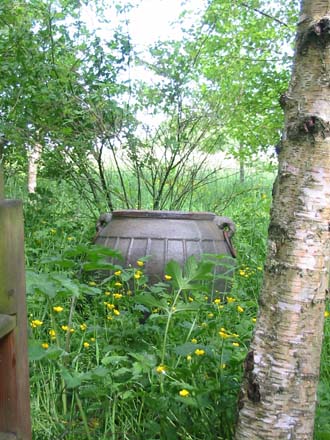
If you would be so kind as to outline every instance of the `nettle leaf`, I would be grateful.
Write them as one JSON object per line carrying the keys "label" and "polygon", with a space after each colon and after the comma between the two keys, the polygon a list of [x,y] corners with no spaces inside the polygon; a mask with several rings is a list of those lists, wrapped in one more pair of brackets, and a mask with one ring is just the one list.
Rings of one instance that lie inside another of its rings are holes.
{"label": "nettle leaf", "polygon": [[42,347],[40,342],[37,342],[33,340],[29,340],[28,343],[28,356],[30,361],[38,361],[46,357],[47,357],[47,351],[43,348]]}
{"label": "nettle leaf", "polygon": [[128,357],[126,356],[109,356],[107,355],[102,358],[101,363],[104,365],[110,365],[108,364],[116,365],[120,363],[128,360]]}
{"label": "nettle leaf", "polygon": [[92,380],[92,372],[87,372],[83,373],[75,372],[70,371],[62,367],[61,371],[61,375],[64,380],[66,384],[67,388],[76,388],[80,386],[84,381],[88,381]]}
{"label": "nettle leaf", "polygon": [[135,303],[144,305],[145,306],[151,308],[162,308],[167,307],[167,302],[163,299],[158,299],[151,295],[153,294],[142,294],[135,296],[133,299]]}
{"label": "nettle leaf", "polygon": [[57,284],[55,283],[50,274],[46,273],[39,273],[29,270],[26,273],[27,294],[32,295],[36,293],[42,293],[51,298],[53,298],[56,296],[58,288]]}
{"label": "nettle leaf", "polygon": [[71,280],[68,276],[63,273],[58,273],[60,274],[54,273],[56,274],[52,274],[52,278],[59,283],[59,289],[57,290],[68,292],[72,295],[76,297],[79,297],[80,293],[79,286],[75,281]]}
{"label": "nettle leaf", "polygon": [[205,347],[198,344],[195,344],[191,342],[187,342],[183,344],[174,348],[174,352],[179,355],[182,356],[186,356],[190,354],[196,350],[198,348],[203,348]]}
{"label": "nettle leaf", "polygon": [[55,264],[60,267],[69,269],[75,267],[76,263],[74,261],[64,258],[62,258],[58,256],[55,256],[51,257],[43,258],[40,262],[40,264],[48,264],[50,263]]}

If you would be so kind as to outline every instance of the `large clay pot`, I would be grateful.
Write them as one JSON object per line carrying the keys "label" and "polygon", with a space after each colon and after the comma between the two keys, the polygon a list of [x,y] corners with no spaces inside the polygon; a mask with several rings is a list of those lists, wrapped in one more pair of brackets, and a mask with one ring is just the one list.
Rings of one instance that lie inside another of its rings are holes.
{"label": "large clay pot", "polygon": [[[223,254],[235,258],[235,252],[231,244],[230,239],[235,230],[234,224],[229,218],[216,216],[215,214],[207,212],[154,211],[140,210],[122,210],[115,211],[111,214],[102,214],[97,225],[98,232],[94,241],[97,244],[121,251],[124,258],[124,266],[131,265],[136,266],[136,261],[146,256],[151,256],[146,263],[144,269],[152,282],[162,280],[164,276],[164,270],[167,262],[173,259],[183,264],[187,258],[192,255],[200,258],[202,254]],[[232,265],[232,271],[234,267],[232,258],[225,258],[219,261],[223,264],[216,269],[217,273],[228,273],[228,263]],[[215,289],[220,292],[226,292],[230,286],[222,279],[215,282]]]}

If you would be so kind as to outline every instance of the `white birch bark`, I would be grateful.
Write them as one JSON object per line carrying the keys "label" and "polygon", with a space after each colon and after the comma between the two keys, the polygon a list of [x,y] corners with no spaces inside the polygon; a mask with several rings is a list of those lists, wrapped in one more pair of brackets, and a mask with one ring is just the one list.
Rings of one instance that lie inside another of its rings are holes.
{"label": "white birch bark", "polygon": [[42,145],[36,142],[33,146],[29,156],[28,171],[28,192],[31,193],[35,193],[35,192],[37,185],[38,163],[39,160],[41,156],[42,150]]}
{"label": "white birch bark", "polygon": [[330,200],[330,2],[326,0],[303,0],[299,19],[294,66],[289,90],[282,100],[285,110],[285,127],[281,144],[278,175],[274,188],[274,195],[269,234],[269,246],[257,325],[245,364],[245,376],[240,398],[236,440],[282,440],[309,440],[313,438],[314,417],[322,340],[326,290],[328,285]]}

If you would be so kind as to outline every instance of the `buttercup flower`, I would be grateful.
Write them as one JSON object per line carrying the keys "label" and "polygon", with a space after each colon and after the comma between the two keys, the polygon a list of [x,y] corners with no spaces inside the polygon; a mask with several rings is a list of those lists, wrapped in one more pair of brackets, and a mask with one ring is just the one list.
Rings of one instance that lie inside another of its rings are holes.
{"label": "buttercup flower", "polygon": [[49,344],[47,343],[43,343],[41,344],[42,348],[47,349],[49,348]]}
{"label": "buttercup flower", "polygon": [[85,331],[87,329],[87,325],[84,323],[80,325],[80,329],[83,331]]}
{"label": "buttercup flower", "polygon": [[116,316],[119,316],[120,315],[120,311],[118,309],[114,309],[113,312]]}
{"label": "buttercup flower", "polygon": [[119,293],[114,293],[113,297],[116,299],[118,299],[122,298],[123,295]]}
{"label": "buttercup flower", "polygon": [[43,321],[41,321],[37,319],[38,320],[32,320],[30,324],[32,328],[36,328],[42,325],[43,325]]}
{"label": "buttercup flower", "polygon": [[182,397],[186,397],[190,395],[188,394],[190,394],[188,390],[184,389],[183,389],[179,391],[179,395]]}
{"label": "buttercup flower", "polygon": [[118,282],[117,281],[114,285],[117,287],[122,287],[122,283]]}
{"label": "buttercup flower", "polygon": [[86,349],[87,348],[91,345],[87,342],[84,342],[83,345]]}
{"label": "buttercup flower", "polygon": [[241,345],[237,342],[233,342],[232,345],[236,347],[239,347]]}
{"label": "buttercup flower", "polygon": [[114,272],[114,275],[119,276],[121,275],[122,271],[120,270],[118,270]]}
{"label": "buttercup flower", "polygon": [[105,291],[104,294],[106,296],[110,296],[111,292],[109,291]]}
{"label": "buttercup flower", "polygon": [[170,280],[172,279],[172,276],[165,274],[164,276],[165,280],[169,281]]}
{"label": "buttercup flower", "polygon": [[165,366],[161,364],[162,365],[157,366],[156,369],[157,373],[162,374],[166,374],[166,368]]}
{"label": "buttercup flower", "polygon": [[330,312],[329,311],[325,311],[324,313],[324,317],[326,318],[330,316]]}
{"label": "buttercup flower", "polygon": [[228,303],[231,303],[236,301],[235,298],[227,296],[229,297],[226,298]]}
{"label": "buttercup flower", "polygon": [[191,338],[191,342],[194,344],[197,344],[197,340],[198,339],[194,338],[192,340]]}
{"label": "buttercup flower", "polygon": [[64,309],[63,307],[59,306],[55,306],[53,307],[53,311],[54,311],[58,313],[62,312]]}
{"label": "buttercup flower", "polygon": [[214,304],[220,304],[221,303],[221,299],[218,298],[214,300]]}
{"label": "buttercup flower", "polygon": [[136,263],[139,267],[143,267],[144,266],[144,262],[140,260],[139,259]]}
{"label": "buttercup flower", "polygon": [[220,337],[224,339],[230,336],[224,331],[220,330],[219,333]]}
{"label": "buttercup flower", "polygon": [[237,309],[237,310],[239,313],[243,313],[244,311],[244,309],[240,306],[238,304]]}
{"label": "buttercup flower", "polygon": [[50,329],[49,332],[49,336],[50,334],[51,339],[55,339],[56,337],[56,333],[54,329]]}
{"label": "buttercup flower", "polygon": [[89,286],[96,286],[96,282],[94,281],[89,281],[88,285],[89,283]]}
{"label": "buttercup flower", "polygon": [[201,349],[196,349],[195,352],[196,355],[199,356],[203,356],[205,354],[205,350]]}

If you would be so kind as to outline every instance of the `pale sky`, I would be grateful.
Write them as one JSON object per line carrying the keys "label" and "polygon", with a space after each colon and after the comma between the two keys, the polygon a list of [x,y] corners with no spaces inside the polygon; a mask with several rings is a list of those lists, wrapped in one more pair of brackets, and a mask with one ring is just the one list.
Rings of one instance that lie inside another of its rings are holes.
{"label": "pale sky", "polygon": [[[172,23],[178,20],[180,14],[184,9],[188,9],[193,13],[200,15],[197,11],[203,8],[207,0],[188,0],[183,8],[181,4],[181,0],[137,0],[136,3],[138,6],[133,8],[125,17],[129,21],[128,30],[131,37],[132,37],[133,43],[138,49],[142,49],[152,44],[158,40],[176,39],[180,39],[182,35],[179,25]],[[83,17],[91,28],[102,27],[100,34],[106,38],[107,30],[105,26],[100,25],[97,20],[94,10],[93,1],[87,6],[83,7],[84,12]],[[188,17],[184,20],[186,24],[194,20]],[[109,0],[109,7],[113,2]]]}
{"label": "pale sky", "polygon": [[[182,36],[179,25],[174,25],[173,22],[178,20],[179,16],[183,9],[180,0],[140,0],[140,5],[132,10],[129,17],[130,21],[129,29],[134,42],[139,46],[146,46],[151,44],[159,39],[163,40],[172,39],[178,39]],[[205,0],[191,0],[187,2],[186,7],[193,11],[196,11],[202,8],[205,3]]]}

